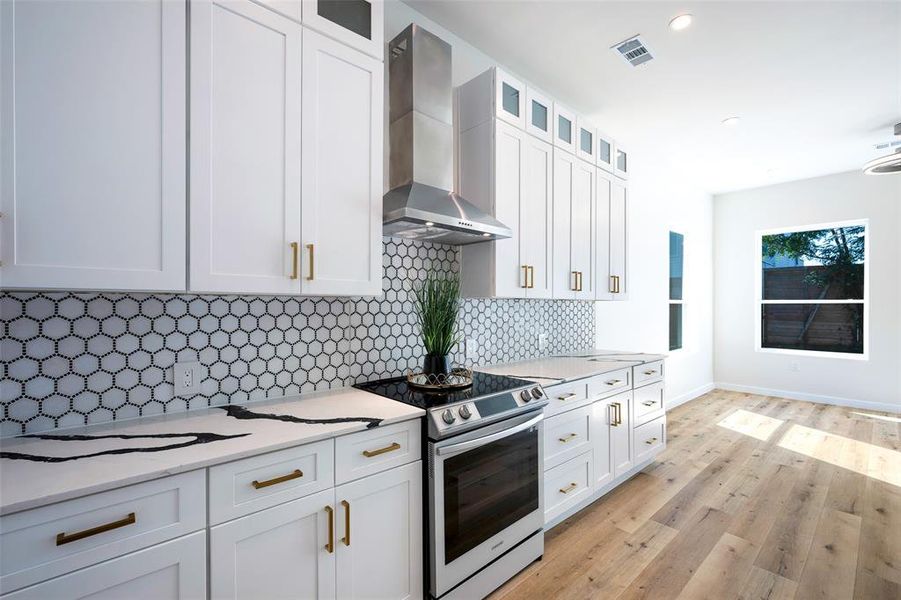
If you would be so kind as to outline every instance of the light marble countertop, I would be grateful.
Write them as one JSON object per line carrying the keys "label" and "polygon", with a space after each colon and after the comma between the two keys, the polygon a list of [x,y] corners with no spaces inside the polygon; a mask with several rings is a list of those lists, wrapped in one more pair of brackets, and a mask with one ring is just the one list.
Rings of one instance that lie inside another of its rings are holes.
{"label": "light marble countertop", "polygon": [[420,417],[424,410],[354,388],[344,388],[275,400],[225,406],[159,417],[152,417],[72,429],[68,429],[0,440],[0,514],[7,514],[181,472],[197,469],[254,455]]}
{"label": "light marble countertop", "polygon": [[656,354],[634,353],[596,349],[587,350],[564,356],[555,356],[477,368],[476,370],[530,380],[545,385],[550,385],[572,381],[664,359],[666,355]]}

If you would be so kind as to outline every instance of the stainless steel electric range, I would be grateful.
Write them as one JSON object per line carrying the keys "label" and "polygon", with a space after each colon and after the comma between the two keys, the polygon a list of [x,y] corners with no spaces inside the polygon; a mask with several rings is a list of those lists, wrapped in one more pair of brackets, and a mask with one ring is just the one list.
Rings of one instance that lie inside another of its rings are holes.
{"label": "stainless steel electric range", "polygon": [[361,389],[426,409],[426,421],[423,463],[426,468],[425,526],[428,562],[427,593],[434,598],[479,598],[485,596],[543,554],[543,407],[548,401],[540,386],[530,381],[474,371],[472,387],[466,389],[441,393],[427,393],[408,385],[405,378],[387,379],[356,385]]}

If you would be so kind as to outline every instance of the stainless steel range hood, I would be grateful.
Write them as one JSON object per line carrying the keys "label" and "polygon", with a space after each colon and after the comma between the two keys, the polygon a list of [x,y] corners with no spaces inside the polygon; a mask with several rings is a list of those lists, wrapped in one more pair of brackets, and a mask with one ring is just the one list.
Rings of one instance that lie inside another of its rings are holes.
{"label": "stainless steel range hood", "polygon": [[415,24],[411,24],[389,43],[389,116],[390,128],[389,191],[383,198],[383,235],[455,245],[460,245],[511,237],[511,230],[484,211],[453,192],[453,152],[451,46],[439,38]]}

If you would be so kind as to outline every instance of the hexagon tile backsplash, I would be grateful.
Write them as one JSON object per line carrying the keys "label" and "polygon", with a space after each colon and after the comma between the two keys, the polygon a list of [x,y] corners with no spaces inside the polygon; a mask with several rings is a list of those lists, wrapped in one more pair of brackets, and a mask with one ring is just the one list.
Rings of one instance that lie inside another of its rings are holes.
{"label": "hexagon tile backsplash", "polygon": [[[13,292],[0,294],[0,407],[0,435],[7,436],[59,428],[295,394],[301,391],[345,386],[359,381],[399,375],[420,365],[424,352],[418,337],[411,289],[432,269],[451,274],[460,270],[456,247],[385,238],[383,297],[355,299],[225,296],[124,293]],[[491,364],[577,350],[594,346],[594,303],[578,301],[465,299],[460,316],[462,334],[478,342],[477,364]],[[201,393],[184,398],[173,397],[172,366],[177,361],[199,361],[207,370]],[[540,354],[534,341],[541,332],[549,333],[549,347]],[[462,363],[461,351],[454,359]]]}

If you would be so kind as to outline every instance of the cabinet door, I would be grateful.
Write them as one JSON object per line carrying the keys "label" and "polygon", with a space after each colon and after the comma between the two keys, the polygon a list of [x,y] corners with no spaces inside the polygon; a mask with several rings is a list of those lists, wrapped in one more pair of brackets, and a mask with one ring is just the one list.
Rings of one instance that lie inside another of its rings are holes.
{"label": "cabinet door", "polygon": [[337,564],[337,597],[344,599],[373,598],[392,600],[419,598],[422,593],[422,462],[418,461],[410,464],[340,486],[335,491],[337,506],[336,552]]}
{"label": "cabinet door", "polygon": [[553,216],[552,191],[552,167],[553,159],[552,146],[528,135],[525,140],[523,153],[520,216],[520,254],[523,263],[529,267],[529,275],[525,297],[538,298],[550,298],[552,294],[552,238]]}
{"label": "cabinet door", "polygon": [[610,275],[615,278],[613,282],[613,299],[624,300],[628,298],[627,263],[628,235],[628,217],[627,190],[625,182],[614,178],[611,183],[610,220]]}
{"label": "cabinet door", "polygon": [[614,173],[620,178],[627,179],[629,175],[629,154],[626,148],[619,144],[615,144],[615,148]]}
{"label": "cabinet door", "polygon": [[595,298],[592,249],[593,220],[596,168],[581,161],[576,161],[573,182],[572,212],[570,229],[571,233],[571,265],[570,270],[577,274],[575,284],[575,299],[591,300]]}
{"label": "cabinet door", "polygon": [[611,276],[610,265],[610,236],[611,230],[610,211],[612,187],[612,177],[608,174],[601,170],[596,170],[596,176],[594,246],[595,299],[600,300],[613,300],[614,281]]}
{"label": "cabinet door", "polygon": [[610,173],[614,173],[614,143],[611,137],[600,130],[596,130],[596,139],[597,153],[596,151],[597,166]]}
{"label": "cabinet door", "polygon": [[553,181],[553,297],[559,299],[571,299],[575,297],[578,277],[571,263],[571,225],[574,179],[577,159],[574,155],[556,148],[554,154]]}
{"label": "cabinet door", "polygon": [[527,279],[524,258],[520,256],[520,238],[522,234],[520,218],[520,206],[522,197],[523,171],[526,136],[524,132],[500,121],[496,121],[495,140],[494,209],[496,218],[512,230],[511,238],[488,242],[495,245],[494,261],[495,277],[494,293],[495,297],[525,297]]}
{"label": "cabinet door", "polygon": [[526,100],[527,104],[526,119],[526,130],[533,135],[549,143],[553,142],[552,122],[553,118],[553,110],[552,103],[549,98],[536,90],[532,88],[527,88]]}
{"label": "cabinet door", "polygon": [[632,412],[631,407],[632,391],[615,396],[610,399],[612,413],[615,417],[614,424],[610,427],[611,439],[611,449],[614,477],[618,477],[630,469],[633,465],[632,454]]}
{"label": "cabinet door", "polygon": [[312,31],[305,31],[303,45],[303,166],[302,220],[303,240],[301,267],[303,293],[315,295],[379,295],[382,288],[382,191],[383,67],[382,63]]}
{"label": "cabinet door", "polygon": [[202,600],[206,598],[206,535],[204,530],[193,534],[85,568],[74,572],[3,596],[3,600],[45,600],[54,598],[104,600]]}
{"label": "cabinet door", "polygon": [[580,117],[577,119],[576,152],[578,157],[594,165],[596,161],[595,154],[595,136],[596,128],[589,122]]}
{"label": "cabinet door", "polygon": [[577,146],[576,116],[574,112],[556,102],[555,101],[554,106],[553,129],[554,127],[554,145],[575,155]]}
{"label": "cabinet door", "polygon": [[303,23],[347,45],[358,49],[382,61],[384,51],[384,8],[382,0],[303,0],[302,6]]}
{"label": "cabinet door", "polygon": [[190,290],[197,292],[295,294],[300,292],[298,268],[300,235],[300,155],[301,25],[247,0],[195,0],[192,4],[191,31],[191,243]]}
{"label": "cabinet door", "polygon": [[210,528],[210,594],[212,599],[245,599],[334,598],[336,573],[334,547],[338,543],[334,509],[334,490],[330,489]]}
{"label": "cabinet door", "polygon": [[499,68],[495,68],[494,72],[495,96],[495,116],[521,129],[526,130],[526,88],[524,84]]}
{"label": "cabinet door", "polygon": [[185,289],[186,33],[185,2],[172,1],[99,2],[88,0],[41,2],[5,0],[0,5],[0,189],[2,220],[2,282],[3,287],[179,291]]}
{"label": "cabinet door", "polygon": [[596,402],[592,406],[593,445],[594,457],[594,483],[596,491],[614,479],[614,467],[612,449],[613,432],[615,428],[616,418],[612,404],[613,398]]}

